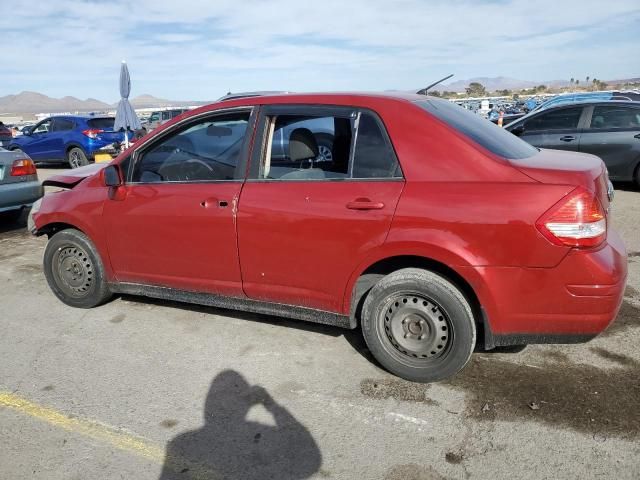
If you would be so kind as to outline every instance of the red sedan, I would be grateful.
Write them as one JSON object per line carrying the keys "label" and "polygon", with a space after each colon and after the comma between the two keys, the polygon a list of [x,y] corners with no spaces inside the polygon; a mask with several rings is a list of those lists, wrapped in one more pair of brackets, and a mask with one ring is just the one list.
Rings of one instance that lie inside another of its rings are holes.
{"label": "red sedan", "polygon": [[[47,196],[32,211],[31,232],[49,237],[43,268],[52,291],[65,303],[82,309],[97,306],[120,292],[283,316],[351,328],[361,327],[366,343],[380,364],[402,378],[427,383],[452,376],[465,366],[474,350],[533,343],[584,343],[605,329],[617,316],[626,282],[626,249],[608,221],[609,204],[613,195],[602,160],[592,155],[537,149],[487,121],[445,100],[417,95],[357,94],[288,94],[226,100],[185,113],[145,137],[105,168],[98,164],[52,178],[44,183],[65,188]],[[320,155],[319,137],[326,149]]]}

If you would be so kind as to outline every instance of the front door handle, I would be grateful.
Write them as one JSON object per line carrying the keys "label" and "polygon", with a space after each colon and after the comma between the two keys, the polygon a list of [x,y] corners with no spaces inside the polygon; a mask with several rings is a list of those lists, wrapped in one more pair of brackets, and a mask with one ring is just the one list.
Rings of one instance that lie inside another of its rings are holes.
{"label": "front door handle", "polygon": [[210,197],[200,202],[200,206],[204,208],[210,208],[215,207],[224,208],[228,206],[228,202],[223,200],[220,200],[214,197]]}
{"label": "front door handle", "polygon": [[570,142],[575,140],[576,138],[573,136],[568,135],[566,136],[560,137],[560,140],[566,142]]}
{"label": "front door handle", "polygon": [[384,208],[384,202],[374,202],[367,198],[358,198],[353,201],[347,203],[346,208],[354,210],[378,210]]}

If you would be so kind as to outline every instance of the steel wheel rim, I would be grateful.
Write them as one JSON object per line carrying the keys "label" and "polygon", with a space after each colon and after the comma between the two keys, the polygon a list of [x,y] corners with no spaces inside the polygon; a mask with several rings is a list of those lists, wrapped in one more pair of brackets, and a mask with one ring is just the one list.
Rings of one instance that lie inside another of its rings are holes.
{"label": "steel wheel rim", "polygon": [[94,283],[94,268],[91,260],[87,254],[83,249],[73,245],[58,248],[53,261],[53,268],[59,287],[63,290],[65,294],[75,297],[81,297],[86,296],[91,289]]}
{"label": "steel wheel rim", "polygon": [[326,146],[322,145],[321,144],[318,148],[319,154],[319,161],[324,161],[331,162],[333,158],[331,149]]}
{"label": "steel wheel rim", "polygon": [[452,344],[453,338],[453,330],[447,313],[436,302],[422,294],[415,292],[403,292],[394,294],[387,298],[378,318],[381,334],[394,356],[404,363],[421,363],[437,359],[447,354]]}

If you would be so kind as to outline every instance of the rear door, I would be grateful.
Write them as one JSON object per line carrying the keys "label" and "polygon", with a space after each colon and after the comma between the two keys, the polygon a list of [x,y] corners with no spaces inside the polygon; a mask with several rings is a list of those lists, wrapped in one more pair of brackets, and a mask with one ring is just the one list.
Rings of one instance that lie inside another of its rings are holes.
{"label": "rear door", "polygon": [[68,133],[74,129],[75,123],[70,119],[59,117],[53,118],[51,130],[48,134],[47,147],[49,150],[48,159],[64,160],[66,156],[65,147],[65,143]]}
{"label": "rear door", "polygon": [[599,156],[606,164],[610,177],[615,180],[631,180],[637,165],[640,160],[640,105],[597,105],[589,107],[589,118],[588,127],[582,133],[580,144],[580,151],[593,154]]}
{"label": "rear door", "polygon": [[524,121],[524,131],[519,137],[533,145],[540,148],[579,151],[580,136],[583,123],[583,107],[579,106],[569,106],[567,107],[561,107],[548,111],[544,111]]}
{"label": "rear door", "polygon": [[[250,175],[242,190],[238,215],[238,241],[244,293],[253,299],[297,305],[340,313],[348,279],[366,252],[384,243],[404,182],[397,159],[381,120],[372,112],[355,108],[304,106],[268,106],[263,109],[254,147]],[[331,161],[321,155],[319,146],[329,124],[332,130]],[[280,145],[274,147],[274,139],[281,138],[285,131],[285,137]]]}

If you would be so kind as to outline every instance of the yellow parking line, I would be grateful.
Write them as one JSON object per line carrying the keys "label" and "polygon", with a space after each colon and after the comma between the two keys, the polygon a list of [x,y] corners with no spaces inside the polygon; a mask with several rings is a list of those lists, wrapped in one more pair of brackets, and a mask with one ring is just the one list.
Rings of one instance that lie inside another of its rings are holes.
{"label": "yellow parking line", "polygon": [[[36,404],[9,392],[0,392],[0,407],[5,407],[45,422],[65,430],[101,441],[119,449],[127,451],[160,464],[165,461],[164,449],[153,444],[143,438],[123,431],[111,426],[98,422],[69,416],[50,408]],[[202,465],[194,463],[184,458],[171,458],[167,463],[175,467],[186,467],[189,471],[189,476],[193,478],[216,478],[216,474]]]}

